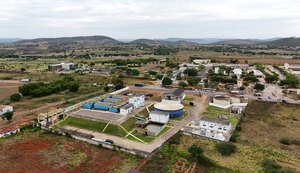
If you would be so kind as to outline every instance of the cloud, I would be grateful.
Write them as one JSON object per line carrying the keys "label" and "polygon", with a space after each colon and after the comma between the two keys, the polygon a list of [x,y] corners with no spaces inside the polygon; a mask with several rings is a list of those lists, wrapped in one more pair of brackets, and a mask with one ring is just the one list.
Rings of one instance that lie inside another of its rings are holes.
{"label": "cloud", "polygon": [[[84,0],[15,0],[3,1],[0,1],[0,36],[5,36],[5,34],[13,36],[37,37],[43,34],[50,34],[44,30],[57,30],[57,33],[51,32],[54,36],[66,33],[73,34],[78,34],[87,33],[85,35],[106,33],[111,34],[112,29],[117,37],[123,37],[127,35],[131,37],[135,37],[136,32],[130,32],[130,28],[133,30],[139,29],[141,32],[146,31],[152,31],[144,36],[149,36],[164,37],[164,30],[177,30],[173,27],[181,28],[182,32],[177,31],[173,34],[188,35],[185,31],[191,31],[189,27],[194,26],[195,30],[191,32],[196,34],[196,30],[202,30],[211,35],[220,33],[223,28],[232,27],[226,25],[233,23],[239,26],[241,35],[243,31],[240,23],[244,23],[246,27],[255,26],[263,21],[267,23],[271,26],[276,25],[281,26],[283,23],[287,25],[292,24],[299,29],[300,24],[299,22],[300,14],[298,10],[300,6],[300,1],[296,0],[250,0],[252,1],[241,0],[162,0]],[[203,24],[219,26],[220,30],[215,31],[215,28],[208,28]],[[253,32],[263,29],[268,32],[264,22],[262,24],[263,28],[256,28]],[[25,29],[21,32],[17,33],[15,27],[21,27]],[[275,32],[279,35],[287,32],[279,31]],[[127,29],[128,34],[123,33],[123,28]],[[28,31],[36,30],[36,35]],[[300,34],[299,31],[295,33],[291,33],[291,35]],[[226,26],[217,25],[222,23]],[[209,32],[210,30],[215,32]],[[203,30],[204,28],[208,31]]]}

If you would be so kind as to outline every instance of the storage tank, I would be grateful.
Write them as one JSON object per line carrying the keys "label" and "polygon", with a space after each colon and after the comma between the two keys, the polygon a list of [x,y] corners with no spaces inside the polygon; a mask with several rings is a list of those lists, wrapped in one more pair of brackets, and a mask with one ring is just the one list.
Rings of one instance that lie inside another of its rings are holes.
{"label": "storage tank", "polygon": [[106,110],[109,110],[109,108],[112,104],[113,103],[104,102],[99,102],[94,104],[94,109],[104,110],[108,111]]}
{"label": "storage tank", "polygon": [[171,119],[181,117],[184,113],[184,106],[182,104],[178,103],[173,103],[163,102],[159,102],[161,103],[156,103],[154,106],[154,108],[156,111],[160,111],[169,113]]}
{"label": "storage tank", "polygon": [[93,109],[94,107],[94,103],[84,103],[82,106],[82,108],[87,109]]}

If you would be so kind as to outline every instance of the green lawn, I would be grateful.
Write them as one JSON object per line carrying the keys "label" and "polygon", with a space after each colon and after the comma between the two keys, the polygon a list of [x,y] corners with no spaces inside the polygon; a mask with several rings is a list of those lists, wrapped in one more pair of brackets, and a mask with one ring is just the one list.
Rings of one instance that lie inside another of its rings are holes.
{"label": "green lawn", "polygon": [[189,101],[193,101],[193,97],[189,96],[186,96],[184,99],[184,100]]}
{"label": "green lawn", "polygon": [[[230,110],[223,109],[211,106],[210,106],[208,107],[207,107],[205,111],[204,111],[202,115],[208,117],[215,118],[219,119],[219,115],[224,114],[228,115],[230,114]],[[229,117],[227,120],[231,122],[233,126],[236,126],[240,118],[240,115],[233,117]]]}
{"label": "green lawn", "polygon": [[133,135],[145,142],[148,143],[152,142],[155,138],[156,137],[149,136],[145,136],[139,133],[135,130],[136,131],[132,132],[132,136]]}
{"label": "green lawn", "polygon": [[149,116],[149,113],[147,109],[145,107],[144,109],[137,113],[137,114],[145,117],[145,118]]}
{"label": "green lawn", "polygon": [[120,125],[123,127],[129,132],[134,129],[136,120],[134,117],[131,117]]}
{"label": "green lawn", "polygon": [[111,135],[122,137],[125,137],[127,134],[127,132],[123,130],[120,126],[112,124],[109,124],[108,126],[103,133],[105,133]]}
{"label": "green lawn", "polygon": [[68,118],[56,125],[55,126],[54,128],[58,128],[63,127],[69,125],[75,127],[81,128],[94,131],[102,132],[103,128],[104,129],[107,124],[107,123],[102,122],[98,121],[94,121],[80,118],[69,116]]}

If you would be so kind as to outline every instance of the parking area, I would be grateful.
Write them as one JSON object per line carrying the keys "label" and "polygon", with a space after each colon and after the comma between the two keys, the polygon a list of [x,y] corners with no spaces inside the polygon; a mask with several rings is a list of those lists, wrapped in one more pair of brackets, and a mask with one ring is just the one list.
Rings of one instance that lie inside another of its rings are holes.
{"label": "parking area", "polygon": [[80,110],[73,112],[72,115],[80,117],[92,119],[97,120],[99,120],[116,124],[119,124],[121,119],[125,118],[125,117],[119,114],[109,112],[105,111],[94,110],[80,109]]}

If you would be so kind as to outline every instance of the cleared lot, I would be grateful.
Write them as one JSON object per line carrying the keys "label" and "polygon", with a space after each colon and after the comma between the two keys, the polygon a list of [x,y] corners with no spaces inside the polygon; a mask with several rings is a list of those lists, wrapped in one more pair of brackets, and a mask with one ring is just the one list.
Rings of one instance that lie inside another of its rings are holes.
{"label": "cleared lot", "polygon": [[118,114],[113,113],[104,111],[92,110],[80,109],[82,110],[77,111],[73,113],[72,114],[72,115],[81,117],[104,121],[106,122],[110,122],[115,124],[119,124],[120,122],[119,120],[124,117]]}

